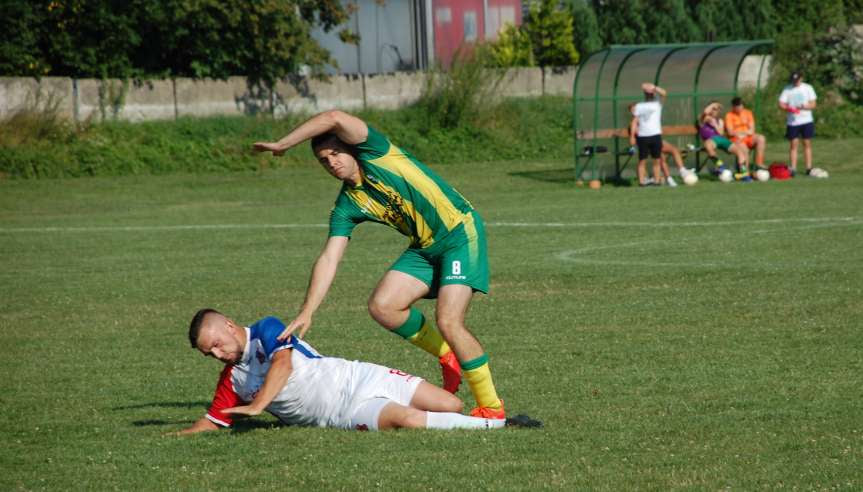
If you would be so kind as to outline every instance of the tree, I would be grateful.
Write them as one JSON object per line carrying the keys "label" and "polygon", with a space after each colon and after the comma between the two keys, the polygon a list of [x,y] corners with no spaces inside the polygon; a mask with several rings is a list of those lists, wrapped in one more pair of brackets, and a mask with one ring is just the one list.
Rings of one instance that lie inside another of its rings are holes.
{"label": "tree", "polygon": [[615,44],[635,44],[649,42],[650,36],[642,15],[642,3],[638,0],[617,0],[606,2],[595,2],[594,5],[599,21],[602,38],[606,45]]}
{"label": "tree", "polygon": [[540,66],[564,66],[576,64],[579,58],[579,54],[575,47],[573,40],[573,20],[571,12],[561,8],[558,0],[537,0],[530,4],[529,11],[524,20],[522,28],[527,34],[531,41],[535,61]]}
{"label": "tree", "polygon": [[775,37],[777,30],[777,13],[773,6],[772,0],[737,0],[737,8],[741,13],[741,19],[743,27],[743,39],[769,39]]}
{"label": "tree", "polygon": [[845,0],[845,14],[847,18],[848,23],[853,25],[856,24],[863,24],[863,0]]}
{"label": "tree", "polygon": [[[78,77],[125,78],[176,76],[224,78],[234,75],[247,75],[251,82],[269,85],[304,66],[319,69],[331,61],[328,53],[308,35],[315,24],[330,30],[347,20],[348,13],[339,0],[173,0],[37,0],[31,1],[2,0],[3,14],[0,18],[0,72],[10,75],[54,75]],[[344,28],[340,33],[343,40],[352,41],[357,37]]]}
{"label": "tree", "polygon": [[697,25],[687,11],[683,0],[659,0],[650,3],[642,9],[642,15],[647,31],[644,37],[649,43],[675,43],[696,41],[700,39],[701,35]]}
{"label": "tree", "polygon": [[46,74],[50,68],[39,47],[43,23],[43,13],[37,4],[12,0],[1,0],[0,9],[3,13],[0,17],[0,58],[0,75],[15,75],[40,76]]}
{"label": "tree", "polygon": [[583,0],[575,0],[571,2],[571,13],[573,20],[573,41],[577,51],[581,54],[588,54],[602,49],[602,40],[600,36],[599,24],[594,9]]}
{"label": "tree", "polygon": [[845,12],[845,6],[842,0],[820,0],[816,2],[802,2],[798,0],[774,0],[773,4],[779,19],[778,32],[808,32],[812,33],[825,32],[832,27],[842,28],[846,25]]}
{"label": "tree", "polygon": [[[224,78],[233,75],[245,74],[253,84],[261,83],[270,87],[276,80],[298,71],[303,64],[317,70],[332,61],[328,53],[310,37],[312,25],[319,22],[327,31],[347,20],[347,13],[337,0],[318,1],[298,0],[291,1],[265,0],[250,2],[215,0],[166,0],[150,11],[147,40],[135,58],[152,73],[163,71],[172,76]],[[343,30],[343,38],[349,37],[349,31]]]}
{"label": "tree", "polygon": [[512,24],[506,24],[499,34],[498,39],[487,46],[490,65],[497,67],[534,66],[534,56],[530,38],[527,32]]}

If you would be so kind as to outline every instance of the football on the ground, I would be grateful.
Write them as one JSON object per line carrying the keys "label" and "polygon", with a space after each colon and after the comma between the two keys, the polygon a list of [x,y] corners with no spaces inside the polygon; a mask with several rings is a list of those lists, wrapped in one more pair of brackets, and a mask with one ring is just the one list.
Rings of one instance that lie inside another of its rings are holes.
{"label": "football on the ground", "polygon": [[810,176],[817,178],[827,178],[829,177],[829,173],[827,171],[820,168],[813,168],[810,172]]}
{"label": "football on the ground", "polygon": [[730,169],[725,169],[720,172],[719,176],[719,180],[726,183],[733,181],[733,174]]}
{"label": "football on the ground", "polygon": [[682,181],[687,185],[692,186],[698,183],[699,178],[698,177],[694,172],[690,172],[685,174],[682,176]]}
{"label": "football on the ground", "polygon": [[763,181],[761,182],[768,181],[770,178],[770,173],[768,170],[764,169],[759,169],[755,172],[755,176],[758,181]]}

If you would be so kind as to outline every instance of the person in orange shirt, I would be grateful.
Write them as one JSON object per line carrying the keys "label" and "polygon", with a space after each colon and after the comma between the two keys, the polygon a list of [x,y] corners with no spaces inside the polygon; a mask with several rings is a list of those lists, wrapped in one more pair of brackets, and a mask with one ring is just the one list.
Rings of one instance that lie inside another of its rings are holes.
{"label": "person in orange shirt", "polygon": [[764,167],[764,154],[766,147],[766,140],[764,136],[755,132],[755,120],[751,111],[745,108],[740,97],[734,97],[731,102],[732,106],[731,110],[725,115],[725,129],[730,140],[739,145],[751,149],[755,148],[756,152],[755,164],[759,168]]}

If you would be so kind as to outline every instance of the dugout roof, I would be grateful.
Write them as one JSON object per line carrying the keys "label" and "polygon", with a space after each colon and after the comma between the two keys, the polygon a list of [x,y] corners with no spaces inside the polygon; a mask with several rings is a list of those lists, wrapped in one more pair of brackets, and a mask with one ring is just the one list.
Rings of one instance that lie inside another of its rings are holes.
{"label": "dugout roof", "polygon": [[[613,172],[618,178],[621,173],[621,154],[629,146],[627,129],[631,116],[627,106],[644,99],[640,86],[642,82],[653,82],[667,90],[668,94],[663,110],[663,133],[673,137],[667,139],[679,146],[689,143],[698,145],[695,122],[703,107],[713,100],[719,100],[727,108],[732,97],[739,94],[738,78],[744,58],[755,50],[772,46],[772,40],[684,44],[634,45],[614,45],[587,56],[579,66],[575,76],[573,88],[573,126],[574,130],[577,178],[600,179]],[[766,58],[762,56],[754,89],[754,97],[746,102],[760,122],[761,81]],[[590,176],[582,176],[586,169],[590,169]]]}

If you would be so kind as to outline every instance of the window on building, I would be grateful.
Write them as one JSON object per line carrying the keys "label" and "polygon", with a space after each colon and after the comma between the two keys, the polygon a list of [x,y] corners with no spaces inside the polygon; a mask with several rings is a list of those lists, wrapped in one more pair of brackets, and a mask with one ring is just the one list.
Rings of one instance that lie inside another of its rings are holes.
{"label": "window on building", "polygon": [[452,19],[451,9],[448,7],[445,7],[436,9],[435,16],[438,23],[440,24],[451,23]]}
{"label": "window on building", "polygon": [[466,11],[464,14],[464,41],[473,41],[477,39],[477,16],[475,11]]}

